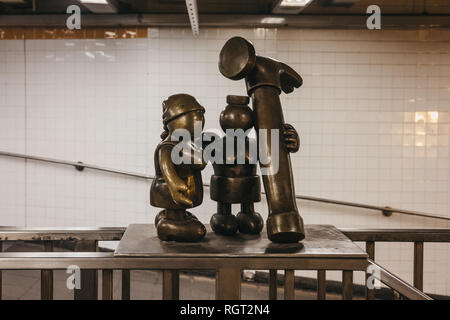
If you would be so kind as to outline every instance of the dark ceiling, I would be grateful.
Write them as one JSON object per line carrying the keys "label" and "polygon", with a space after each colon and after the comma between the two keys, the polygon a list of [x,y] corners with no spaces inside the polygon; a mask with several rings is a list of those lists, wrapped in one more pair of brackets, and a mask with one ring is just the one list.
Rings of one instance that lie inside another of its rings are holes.
{"label": "dark ceiling", "polygon": [[[351,5],[347,4],[342,4],[343,0],[314,0],[300,15],[365,15],[368,6],[374,4],[379,5],[383,15],[446,15],[450,14],[450,0],[360,0]],[[198,0],[198,6],[199,14],[270,14],[274,5],[278,1],[274,0]],[[34,13],[43,14],[64,14],[67,7],[72,4],[79,4],[78,0],[35,0],[33,5],[33,0],[0,0],[0,14],[30,14]],[[184,0],[118,0],[119,13],[147,13],[151,14],[160,13],[168,14],[177,13],[186,13],[186,5]],[[86,8],[84,12],[90,12]],[[347,0],[351,2],[356,2],[353,0]]]}

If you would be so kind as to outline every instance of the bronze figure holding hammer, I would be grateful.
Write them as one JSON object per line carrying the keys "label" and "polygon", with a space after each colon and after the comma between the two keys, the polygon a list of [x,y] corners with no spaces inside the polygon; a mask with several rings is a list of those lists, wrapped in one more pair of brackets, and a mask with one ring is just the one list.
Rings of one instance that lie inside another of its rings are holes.
{"label": "bronze figure holding hammer", "polygon": [[[248,95],[252,98],[253,110],[255,117],[255,128],[258,134],[259,129],[276,129],[283,132],[284,119],[279,96],[281,92],[289,93],[302,85],[302,77],[290,67],[283,63],[270,58],[257,56],[253,44],[241,37],[233,37],[227,41],[220,52],[219,69],[224,76],[233,80],[239,80],[245,78]],[[278,146],[272,147],[270,140],[267,140],[266,151],[270,160],[272,154],[278,152],[279,158],[279,165],[277,169],[272,160],[266,164],[260,163],[260,167],[266,172],[263,176],[263,181],[269,208],[269,215],[267,221],[267,231],[269,239],[274,242],[296,242],[302,240],[305,236],[303,221],[299,214],[296,203],[293,177],[289,152],[283,145],[282,140],[283,138],[281,134]]]}

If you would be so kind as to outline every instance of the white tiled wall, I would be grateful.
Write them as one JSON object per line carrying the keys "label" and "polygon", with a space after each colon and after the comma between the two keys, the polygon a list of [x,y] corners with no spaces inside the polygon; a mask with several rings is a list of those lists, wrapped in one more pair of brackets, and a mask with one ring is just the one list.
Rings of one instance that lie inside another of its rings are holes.
{"label": "white tiled wall", "polygon": [[[293,93],[281,97],[286,119],[298,129],[302,142],[301,150],[292,156],[297,194],[307,195],[424,211],[450,217],[450,31],[376,31],[237,29],[202,29],[200,37],[194,40],[189,29],[149,29],[149,39],[109,40],[0,40],[0,149],[91,163],[153,175],[153,153],[161,131],[161,102],[167,95],[183,92],[194,95],[206,109],[206,128],[218,127],[218,115],[224,106],[226,94],[245,94],[245,83],[228,80],[219,74],[217,64],[220,48],[230,36],[241,35],[254,42],[257,52],[288,63],[304,77],[304,86]],[[71,168],[20,160],[0,158],[0,225],[41,226],[123,226],[135,222],[152,222],[157,209],[149,206],[149,182],[89,171],[79,173]],[[449,228],[447,221],[397,215],[387,218],[376,212],[307,202],[299,202],[306,223],[325,223],[343,227],[388,227]],[[425,291],[450,295],[450,258],[448,245],[425,244]],[[412,282],[412,244],[377,244],[376,260],[408,281]],[[206,189],[204,204],[193,211],[206,223],[215,209]],[[263,202],[257,209],[266,216],[266,207]],[[207,167],[204,177],[208,181],[212,170]],[[338,277],[330,272],[330,278]]]}
{"label": "white tiled wall", "polygon": [[[25,82],[25,68],[24,45],[24,41],[2,41],[0,44],[0,148],[3,150],[11,150],[11,152],[17,152],[24,153],[26,148],[26,133]],[[26,170],[25,161],[5,158],[0,158],[0,192],[1,196],[0,205],[0,225],[26,225]]]}

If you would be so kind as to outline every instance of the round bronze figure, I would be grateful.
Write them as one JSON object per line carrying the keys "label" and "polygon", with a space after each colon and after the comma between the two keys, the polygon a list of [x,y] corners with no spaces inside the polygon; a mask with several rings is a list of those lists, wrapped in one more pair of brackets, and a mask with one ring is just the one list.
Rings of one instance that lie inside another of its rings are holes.
{"label": "round bronze figure", "polygon": [[[242,233],[253,234],[261,233],[264,223],[260,214],[254,211],[254,202],[260,202],[260,197],[261,189],[259,176],[256,173],[256,164],[250,163],[249,154],[249,147],[250,139],[245,135],[245,163],[238,165],[237,158],[238,149],[235,141],[233,141],[234,148],[232,155],[232,159],[227,158],[226,148],[227,144],[227,139],[234,139],[234,136],[225,135],[222,140],[224,149],[223,156],[223,164],[213,163],[214,174],[211,178],[210,189],[210,193],[211,199],[217,201],[217,212],[212,217],[210,222],[213,230],[217,233],[225,235],[234,235],[238,230]],[[228,105],[220,115],[220,122],[222,129],[226,132],[227,129],[242,129],[245,131],[253,127],[253,112],[247,105],[250,99],[245,96],[228,96],[227,101]],[[231,213],[231,206],[233,203],[241,205],[241,210],[236,217]]]}
{"label": "round bronze figure", "polygon": [[[279,157],[279,168],[277,173],[272,161],[265,165],[259,163],[269,174],[263,175],[263,181],[269,208],[269,215],[267,221],[267,231],[269,239],[274,242],[296,242],[302,240],[305,236],[303,222],[299,214],[296,203],[294,185],[289,152],[295,152],[299,143],[290,143],[286,145],[282,139],[286,139],[285,135],[293,134],[293,128],[286,128],[279,96],[281,92],[289,93],[302,85],[302,79],[299,74],[285,64],[270,58],[256,56],[254,64],[252,59],[253,45],[242,37],[233,37],[226,42],[220,54],[219,69],[224,76],[233,80],[245,78],[248,95],[252,97],[255,126],[258,134],[258,129],[278,129],[281,133],[278,153]],[[272,153],[272,147],[269,141],[266,147],[269,158]]]}
{"label": "round bronze figure", "polygon": [[[188,131],[193,142],[194,128],[195,124],[200,124],[203,129],[204,123],[204,114],[205,110],[192,96],[185,94],[177,94],[171,96],[163,102],[163,117],[164,131],[161,136],[162,140],[158,145],[155,151],[155,175],[150,192],[150,204],[156,207],[165,208],[154,218],[158,236],[161,240],[187,242],[199,241],[206,235],[206,228],[198,219],[185,209],[201,205],[203,198],[203,189],[201,171],[206,165],[203,160],[202,153],[193,143],[189,144],[189,150],[183,149],[191,159],[190,163],[174,164],[171,156],[172,150],[179,142],[171,136],[176,129],[183,129]],[[193,159],[198,156],[202,159]]]}

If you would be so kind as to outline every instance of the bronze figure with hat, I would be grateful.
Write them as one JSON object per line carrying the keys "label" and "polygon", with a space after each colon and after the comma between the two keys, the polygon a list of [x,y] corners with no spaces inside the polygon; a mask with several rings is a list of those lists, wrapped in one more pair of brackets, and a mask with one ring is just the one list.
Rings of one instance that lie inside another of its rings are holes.
{"label": "bronze figure with hat", "polygon": [[[167,98],[163,103],[163,119],[164,131],[161,135],[162,140],[157,146],[154,154],[155,170],[155,178],[151,186],[150,195],[150,204],[156,207],[165,208],[154,218],[158,236],[161,240],[168,241],[190,242],[199,241],[206,235],[206,228],[196,217],[186,210],[200,205],[203,200],[203,189],[201,171],[205,168],[206,164],[203,160],[202,150],[193,141],[195,125],[204,126],[204,117],[205,109],[197,102],[195,98],[187,94],[176,94]],[[174,164],[172,157],[172,151],[179,142],[174,136],[174,132],[179,129],[184,130],[191,136],[191,142],[188,147],[181,150],[191,161]]]}

